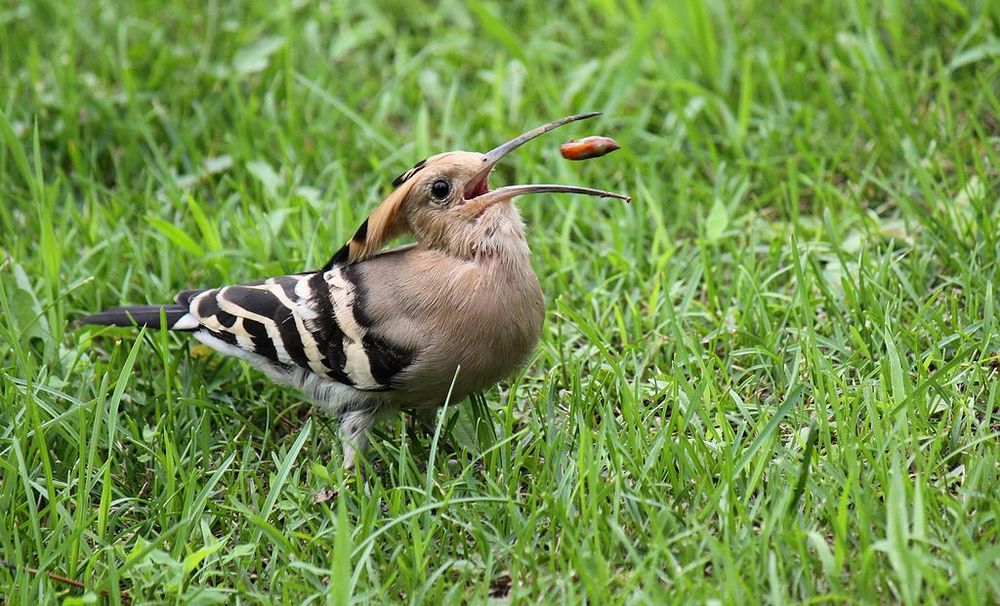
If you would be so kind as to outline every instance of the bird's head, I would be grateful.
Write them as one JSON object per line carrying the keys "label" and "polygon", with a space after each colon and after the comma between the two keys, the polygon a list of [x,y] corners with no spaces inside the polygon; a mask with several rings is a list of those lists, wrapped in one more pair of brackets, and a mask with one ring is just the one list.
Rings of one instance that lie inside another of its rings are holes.
{"label": "bird's head", "polygon": [[512,198],[533,193],[569,193],[629,200],[627,195],[579,186],[547,184],[513,185],[490,189],[489,177],[497,163],[512,151],[527,142],[564,124],[596,116],[596,112],[569,116],[537,127],[485,153],[458,151],[445,152],[422,160],[393,181],[394,190],[374,211],[328,265],[360,261],[375,253],[391,240],[406,233],[412,233],[418,241],[433,247],[447,248],[456,244],[462,244],[476,233],[478,224],[492,220],[490,209],[505,206],[509,208]]}

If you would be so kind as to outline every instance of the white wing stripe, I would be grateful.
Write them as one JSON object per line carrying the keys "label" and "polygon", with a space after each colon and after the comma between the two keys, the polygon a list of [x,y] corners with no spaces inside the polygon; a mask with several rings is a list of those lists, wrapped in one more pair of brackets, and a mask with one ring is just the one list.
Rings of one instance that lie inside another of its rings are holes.
{"label": "white wing stripe", "polygon": [[364,330],[357,322],[353,313],[354,297],[354,284],[344,278],[339,267],[326,272],[325,277],[330,289],[331,301],[337,322],[344,334],[344,342],[345,362],[344,371],[355,383],[356,387],[363,389],[374,389],[381,386],[372,376],[369,359],[363,345]]}
{"label": "white wing stripe", "polygon": [[277,326],[273,319],[252,312],[228,300],[225,296],[228,287],[220,289],[216,297],[216,302],[221,310],[236,316],[237,320],[233,327],[225,330],[234,334],[237,338],[238,343],[251,351],[256,351],[249,333],[243,325],[244,319],[258,322],[264,326],[268,337],[274,347],[278,360],[286,364],[294,363],[284,346],[284,342]]}
{"label": "white wing stripe", "polygon": [[[278,284],[274,283],[273,279],[269,279],[264,284],[254,287],[262,290],[266,290],[273,294],[281,303],[292,311],[290,317],[294,319],[296,326],[305,354],[309,361],[309,366],[314,372],[325,374],[329,369],[322,362],[323,357],[320,352],[313,334],[305,325],[304,318],[316,317],[316,313],[308,306],[308,300],[302,300],[294,303],[287,295],[284,289]],[[299,297],[299,287],[307,282],[299,279],[295,289],[295,294]],[[279,336],[276,343],[281,341]]]}

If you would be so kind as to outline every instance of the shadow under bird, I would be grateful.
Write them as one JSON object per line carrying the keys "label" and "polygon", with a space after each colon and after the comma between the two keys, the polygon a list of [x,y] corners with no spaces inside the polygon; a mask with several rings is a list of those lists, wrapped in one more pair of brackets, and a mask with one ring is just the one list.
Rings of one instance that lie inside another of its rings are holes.
{"label": "shadow under bird", "polygon": [[[561,125],[596,116],[596,112],[565,117],[533,129],[485,154],[455,150],[426,158],[392,182],[395,188],[321,270],[237,285],[184,291],[177,295],[175,304],[118,307],[80,318],[82,324],[159,327],[163,318],[169,330],[191,332],[195,338],[219,352],[241,358],[277,382],[300,389],[339,421],[346,469],[353,467],[356,455],[366,449],[368,430],[379,420],[404,408],[425,419],[450,395],[455,401],[504,379],[526,361],[540,337],[544,313],[544,298],[531,264],[524,225],[512,199],[525,194],[564,193],[630,199],[621,194],[578,186],[546,184],[514,185],[490,189],[489,177],[496,164],[515,148]],[[390,240],[411,233],[416,243],[380,253]]]}

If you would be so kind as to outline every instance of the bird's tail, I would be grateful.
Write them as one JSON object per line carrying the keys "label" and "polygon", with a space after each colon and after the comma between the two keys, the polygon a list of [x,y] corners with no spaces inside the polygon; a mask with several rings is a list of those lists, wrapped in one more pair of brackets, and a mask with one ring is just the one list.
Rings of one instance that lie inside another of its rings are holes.
{"label": "bird's tail", "polygon": [[106,310],[80,318],[76,322],[83,324],[130,327],[145,327],[156,329],[161,328],[161,311],[168,330],[195,330],[199,325],[197,318],[190,314],[187,306],[176,304],[162,305],[126,306]]}

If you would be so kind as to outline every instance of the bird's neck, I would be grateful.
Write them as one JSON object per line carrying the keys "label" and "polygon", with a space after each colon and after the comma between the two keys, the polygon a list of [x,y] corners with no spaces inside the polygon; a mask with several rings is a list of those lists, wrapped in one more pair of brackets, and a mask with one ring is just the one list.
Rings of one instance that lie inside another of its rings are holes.
{"label": "bird's neck", "polygon": [[476,260],[511,268],[530,268],[530,252],[525,237],[525,226],[516,207],[510,203],[500,203],[486,209],[476,220],[465,225],[460,231],[451,233],[436,246],[457,257],[472,260]]}

